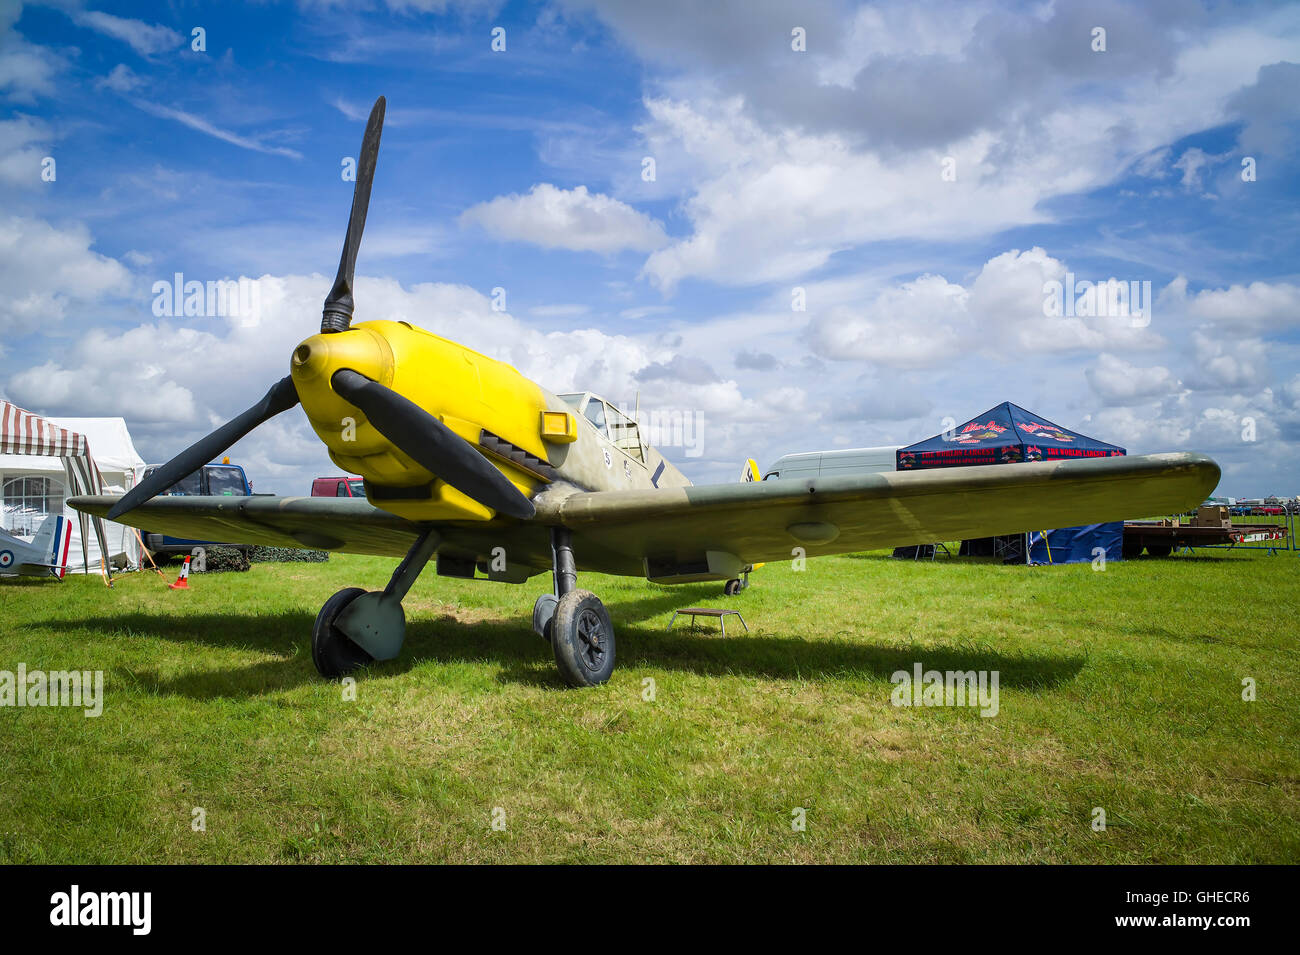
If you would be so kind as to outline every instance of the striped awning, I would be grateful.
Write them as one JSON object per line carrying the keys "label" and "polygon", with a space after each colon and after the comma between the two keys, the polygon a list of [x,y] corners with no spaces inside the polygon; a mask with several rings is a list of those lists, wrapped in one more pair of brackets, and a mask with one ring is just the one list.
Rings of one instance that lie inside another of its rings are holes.
{"label": "striped awning", "polygon": [[[7,401],[0,400],[0,453],[59,457],[63,463],[72,495],[103,494],[103,478],[90,453],[88,442],[84,435],[58,426]],[[88,523],[92,521],[106,568],[108,551],[102,519],[80,515],[83,567],[88,574],[86,538],[89,529]]]}
{"label": "striped awning", "polygon": [[62,457],[88,455],[87,442],[83,435],[57,426],[46,419],[31,413],[7,401],[0,401],[0,453],[44,455]]}

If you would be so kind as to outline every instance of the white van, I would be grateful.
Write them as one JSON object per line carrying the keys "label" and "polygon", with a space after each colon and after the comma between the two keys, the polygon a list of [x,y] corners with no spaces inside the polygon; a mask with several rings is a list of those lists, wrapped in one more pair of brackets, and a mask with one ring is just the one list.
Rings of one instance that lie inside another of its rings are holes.
{"label": "white van", "polygon": [[784,455],[775,461],[764,475],[762,480],[806,479],[827,476],[872,473],[896,470],[896,453],[902,446],[882,446],[876,447],[797,453]]}

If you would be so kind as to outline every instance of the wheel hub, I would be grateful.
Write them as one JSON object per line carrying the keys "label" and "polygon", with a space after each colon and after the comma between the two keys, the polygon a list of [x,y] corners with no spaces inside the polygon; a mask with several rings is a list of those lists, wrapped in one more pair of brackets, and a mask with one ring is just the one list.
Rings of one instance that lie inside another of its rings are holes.
{"label": "wheel hub", "polygon": [[605,654],[603,625],[599,615],[590,608],[580,614],[577,623],[577,634],[582,644],[580,656],[587,667],[594,671],[600,669]]}

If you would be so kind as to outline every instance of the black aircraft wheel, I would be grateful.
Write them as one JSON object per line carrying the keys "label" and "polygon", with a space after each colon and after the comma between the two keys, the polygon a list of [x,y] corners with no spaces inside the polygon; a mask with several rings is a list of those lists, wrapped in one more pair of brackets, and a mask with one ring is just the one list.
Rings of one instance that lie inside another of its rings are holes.
{"label": "black aircraft wheel", "polygon": [[595,686],[606,682],[612,674],[615,661],[615,644],[613,627],[608,614],[600,600],[592,592],[574,589],[558,600],[551,623],[551,640],[558,669],[563,680],[571,687]]}
{"label": "black aircraft wheel", "polygon": [[327,678],[341,677],[372,661],[372,657],[340,631],[334,625],[340,613],[354,600],[366,592],[363,588],[347,588],[336,593],[325,602],[314,623],[312,633],[312,659],[319,673]]}
{"label": "black aircraft wheel", "polygon": [[735,596],[739,594],[743,588],[742,583],[739,579],[729,579],[724,586],[724,595],[729,596]]}

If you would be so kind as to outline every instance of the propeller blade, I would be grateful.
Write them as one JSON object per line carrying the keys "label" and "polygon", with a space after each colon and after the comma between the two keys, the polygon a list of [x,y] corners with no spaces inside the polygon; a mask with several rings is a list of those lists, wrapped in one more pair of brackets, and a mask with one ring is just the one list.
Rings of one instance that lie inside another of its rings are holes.
{"label": "propeller blade", "polygon": [[113,505],[106,516],[111,520],[130,510],[198,470],[259,425],[272,417],[297,405],[300,401],[291,377],[285,377],[274,385],[258,403],[191,446],[154,471]]}
{"label": "propeller blade", "polygon": [[381,95],[374,104],[364,132],[358,163],[352,207],[336,279],[324,303],[321,328],[322,333],[345,331],[349,327],[354,308],[352,291],[356,258],[364,229],[379,147],[386,104],[385,98]]}
{"label": "propeller blade", "polygon": [[522,520],[531,519],[535,513],[534,505],[494,466],[468,442],[420,407],[392,390],[354,371],[344,369],[335,372],[331,381],[335,392],[361,410],[385,438],[418,463],[471,498],[497,511]]}

